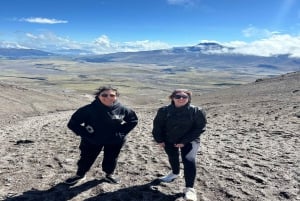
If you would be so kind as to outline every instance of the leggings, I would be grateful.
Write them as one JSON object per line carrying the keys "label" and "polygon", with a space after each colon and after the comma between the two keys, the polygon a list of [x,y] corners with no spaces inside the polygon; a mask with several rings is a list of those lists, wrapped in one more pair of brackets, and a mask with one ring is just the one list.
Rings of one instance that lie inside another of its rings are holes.
{"label": "leggings", "polygon": [[81,141],[81,143],[79,147],[81,152],[79,161],[77,163],[78,167],[77,171],[77,175],[82,176],[84,176],[86,173],[91,167],[95,161],[102,150],[103,149],[104,150],[104,154],[102,164],[102,170],[107,174],[112,174],[116,168],[117,162],[118,157],[123,144],[116,144],[96,145],[83,141]]}
{"label": "leggings", "polygon": [[[184,168],[184,177],[186,185],[186,187],[190,187],[193,188],[196,176],[196,158],[198,150],[200,146],[200,142],[193,141],[192,142],[185,144],[185,146],[181,148],[180,147],[181,156]],[[179,174],[180,172],[179,150],[179,148],[175,147],[174,148],[174,144],[165,143],[165,148],[164,148],[166,153],[167,153],[170,165],[171,165],[172,171],[175,174]]]}

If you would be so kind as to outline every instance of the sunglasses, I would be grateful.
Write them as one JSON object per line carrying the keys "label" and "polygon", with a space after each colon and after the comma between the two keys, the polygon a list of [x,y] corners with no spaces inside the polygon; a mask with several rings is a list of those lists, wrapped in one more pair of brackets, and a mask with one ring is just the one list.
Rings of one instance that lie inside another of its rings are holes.
{"label": "sunglasses", "polygon": [[177,99],[182,99],[180,98],[184,99],[187,99],[189,97],[186,95],[176,95],[172,98]]}
{"label": "sunglasses", "polygon": [[108,97],[108,96],[113,98],[117,96],[114,94],[106,94],[104,93],[99,96],[104,97]]}

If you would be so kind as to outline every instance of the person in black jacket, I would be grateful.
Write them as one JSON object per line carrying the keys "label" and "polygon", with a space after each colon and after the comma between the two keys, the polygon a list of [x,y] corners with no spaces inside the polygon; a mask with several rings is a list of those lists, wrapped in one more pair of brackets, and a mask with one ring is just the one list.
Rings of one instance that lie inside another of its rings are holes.
{"label": "person in black jacket", "polygon": [[184,191],[186,200],[197,200],[197,195],[194,186],[196,175],[196,160],[197,152],[200,146],[200,136],[205,130],[207,121],[205,112],[202,108],[191,105],[192,92],[185,89],[175,89],[169,97],[171,101],[171,104],[159,108],[153,122],[153,128],[152,132],[154,139],[160,147],[164,148],[169,160],[172,171],[168,174],[160,178],[160,181],[165,182],[171,182],[179,176],[180,169],[179,152],[181,156],[184,167],[184,176],[186,185]]}
{"label": "person in black jacket", "polygon": [[127,134],[137,125],[138,121],[137,115],[133,110],[126,107],[117,101],[119,94],[118,90],[110,86],[106,86],[99,88],[95,94],[95,99],[92,103],[78,109],[71,117],[67,125],[75,134],[81,137],[81,142],[79,147],[81,152],[79,161],[77,163],[77,172],[75,176],[69,178],[64,182],[67,184],[72,185],[85,178],[85,174],[91,167],[102,150],[103,150],[104,154],[102,162],[102,170],[107,175],[103,178],[110,183],[119,183],[120,179],[113,174],[116,167],[119,154],[125,142]]}

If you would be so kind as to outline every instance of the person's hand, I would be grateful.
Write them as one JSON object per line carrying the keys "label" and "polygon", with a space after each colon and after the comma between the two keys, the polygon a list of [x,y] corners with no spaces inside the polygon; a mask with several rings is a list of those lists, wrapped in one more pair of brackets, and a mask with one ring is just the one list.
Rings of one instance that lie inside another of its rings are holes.
{"label": "person's hand", "polygon": [[158,143],[158,145],[162,148],[166,147],[165,146],[165,143],[163,141],[162,143]]}
{"label": "person's hand", "polygon": [[174,144],[174,147],[180,148],[184,147],[184,144]]}

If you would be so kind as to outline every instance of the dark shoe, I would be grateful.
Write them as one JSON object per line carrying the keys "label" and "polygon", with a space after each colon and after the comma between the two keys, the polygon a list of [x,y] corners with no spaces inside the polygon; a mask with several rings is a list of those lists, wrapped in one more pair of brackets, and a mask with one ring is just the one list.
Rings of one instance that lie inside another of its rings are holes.
{"label": "dark shoe", "polygon": [[116,177],[113,176],[115,175],[110,174],[112,175],[106,175],[104,179],[106,181],[112,184],[116,184],[120,183],[120,178]]}
{"label": "dark shoe", "polygon": [[81,176],[75,175],[75,176],[68,178],[64,183],[68,185],[73,185],[80,181],[80,180],[84,180],[85,178],[85,176]]}

